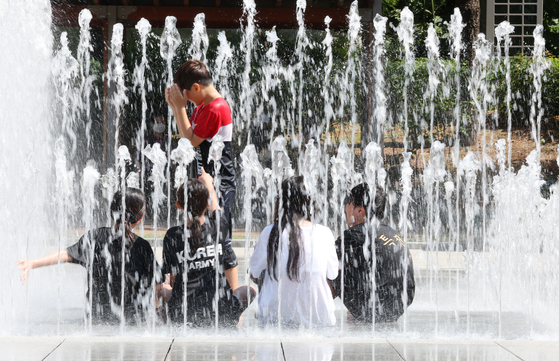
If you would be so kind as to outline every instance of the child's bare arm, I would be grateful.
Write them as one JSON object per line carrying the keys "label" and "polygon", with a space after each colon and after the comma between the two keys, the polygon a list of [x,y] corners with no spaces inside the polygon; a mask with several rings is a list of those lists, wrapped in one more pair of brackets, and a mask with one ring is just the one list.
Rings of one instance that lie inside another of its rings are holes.
{"label": "child's bare arm", "polygon": [[57,264],[60,259],[60,263],[64,263],[72,261],[74,259],[64,250],[59,252],[55,252],[46,256],[42,258],[33,260],[23,259],[19,260],[15,265],[22,265],[18,268],[22,271],[21,277],[22,283],[25,284],[27,279],[28,273],[30,269],[42,267]]}
{"label": "child's bare arm", "polygon": [[172,274],[166,274],[165,277],[165,282],[160,284],[156,284],[156,293],[159,297],[163,298],[163,302],[168,303],[172,295],[172,287],[174,284],[175,276]]}
{"label": "child's bare arm", "polygon": [[238,276],[238,267],[236,266],[232,268],[224,271],[227,280],[229,284],[229,285],[233,291],[239,287]]}
{"label": "child's bare arm", "polygon": [[198,180],[202,181],[206,186],[211,200],[209,212],[212,213],[219,207],[217,196],[215,189],[213,185],[213,178],[207,173],[203,167],[201,169],[202,173]]}

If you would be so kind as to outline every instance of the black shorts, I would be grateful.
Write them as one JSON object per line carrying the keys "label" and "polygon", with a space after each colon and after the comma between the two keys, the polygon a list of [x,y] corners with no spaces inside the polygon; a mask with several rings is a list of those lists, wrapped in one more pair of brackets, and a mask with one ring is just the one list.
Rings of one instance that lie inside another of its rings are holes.
{"label": "black shorts", "polygon": [[[234,327],[236,326],[243,311],[240,300],[235,295],[231,294],[230,298],[224,297],[221,298],[218,303],[218,324],[223,327]],[[187,322],[190,326],[197,327],[211,327],[215,325],[215,315],[212,305],[205,305],[189,304],[189,308],[187,310]],[[182,303],[178,304],[169,303],[168,313],[171,321],[177,324],[182,324],[184,319]]]}

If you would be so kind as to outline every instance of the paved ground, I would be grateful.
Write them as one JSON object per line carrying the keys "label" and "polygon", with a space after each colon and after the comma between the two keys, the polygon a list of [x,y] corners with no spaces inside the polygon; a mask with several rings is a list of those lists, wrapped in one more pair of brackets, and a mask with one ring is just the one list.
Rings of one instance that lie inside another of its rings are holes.
{"label": "paved ground", "polygon": [[380,360],[384,361],[419,360],[450,360],[454,361],[487,360],[557,360],[559,356],[559,342],[511,341],[420,340],[400,339],[346,339],[240,338],[223,337],[217,340],[213,338],[103,337],[0,337],[0,360],[36,361],[67,360],[113,360],[117,361],[134,360],[149,361],[206,360],[258,360],[275,361],[308,360],[319,361],[342,360]]}

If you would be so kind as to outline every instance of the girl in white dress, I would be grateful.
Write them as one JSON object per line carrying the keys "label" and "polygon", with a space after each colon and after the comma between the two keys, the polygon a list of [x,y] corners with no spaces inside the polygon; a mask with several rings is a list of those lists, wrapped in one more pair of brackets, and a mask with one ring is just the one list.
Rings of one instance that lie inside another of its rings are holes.
{"label": "girl in white dress", "polygon": [[311,199],[305,188],[303,176],[287,178],[282,184],[281,192],[277,199],[274,223],[266,227],[262,232],[250,261],[251,277],[258,279],[261,286],[259,297],[259,321],[264,324],[279,324],[296,327],[303,325],[309,327],[335,326],[334,305],[330,281],[336,279],[338,272],[338,261],[335,249],[335,240],[329,228],[310,222]]}

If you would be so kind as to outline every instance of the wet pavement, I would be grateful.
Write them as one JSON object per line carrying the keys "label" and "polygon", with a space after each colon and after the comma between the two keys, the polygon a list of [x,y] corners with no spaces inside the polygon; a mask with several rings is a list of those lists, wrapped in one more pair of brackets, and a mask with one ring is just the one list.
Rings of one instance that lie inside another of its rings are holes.
{"label": "wet pavement", "polygon": [[191,337],[4,337],[0,339],[0,360],[37,361],[67,360],[164,361],[193,360],[260,360],[281,361],[304,360],[320,361],[341,360],[381,360],[385,361],[418,360],[450,360],[454,361],[487,360],[557,360],[559,355],[559,342],[545,341],[447,340],[423,340],[401,339],[309,338]]}

